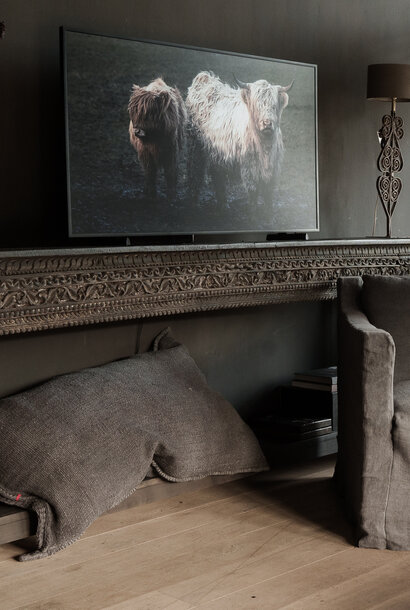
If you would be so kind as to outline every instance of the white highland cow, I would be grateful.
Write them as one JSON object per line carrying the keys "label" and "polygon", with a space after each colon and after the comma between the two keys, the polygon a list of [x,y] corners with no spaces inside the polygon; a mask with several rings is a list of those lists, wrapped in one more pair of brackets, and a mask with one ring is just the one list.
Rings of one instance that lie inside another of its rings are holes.
{"label": "white highland cow", "polygon": [[194,198],[198,198],[203,181],[206,160],[215,186],[216,196],[219,203],[226,202],[226,168],[239,166],[242,182],[251,203],[257,203],[259,193],[266,203],[272,202],[273,186],[279,171],[283,155],[283,143],[280,125],[282,112],[288,103],[288,92],[293,83],[288,86],[273,85],[263,79],[252,83],[243,83],[235,78],[238,88],[234,88],[224,83],[212,73],[203,71],[196,76],[188,90],[186,105],[190,119],[193,142],[188,171]]}

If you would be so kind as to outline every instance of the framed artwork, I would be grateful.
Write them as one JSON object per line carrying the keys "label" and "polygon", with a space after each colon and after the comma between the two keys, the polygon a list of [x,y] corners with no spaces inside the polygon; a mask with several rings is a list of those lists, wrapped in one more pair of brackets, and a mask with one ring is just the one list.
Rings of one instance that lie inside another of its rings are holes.
{"label": "framed artwork", "polygon": [[62,29],[63,44],[69,228],[70,236],[126,236],[253,233],[300,233],[317,231],[319,227],[317,153],[317,67],[313,65],[151,41],[126,39]]}

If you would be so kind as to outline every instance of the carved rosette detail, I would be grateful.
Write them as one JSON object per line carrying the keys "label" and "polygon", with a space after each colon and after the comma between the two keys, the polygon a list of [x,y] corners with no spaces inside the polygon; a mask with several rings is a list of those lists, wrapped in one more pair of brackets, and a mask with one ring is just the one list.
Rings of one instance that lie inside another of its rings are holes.
{"label": "carved rosette detail", "polygon": [[239,247],[161,251],[102,252],[81,254],[44,255],[37,253],[25,256],[0,255],[0,334],[18,333],[62,327],[184,313],[288,302],[333,299],[336,294],[336,281],[339,276],[371,274],[401,275],[409,272],[410,258],[410,241],[400,245],[382,243],[378,245],[342,245],[314,246],[303,243],[290,246],[268,247]]}

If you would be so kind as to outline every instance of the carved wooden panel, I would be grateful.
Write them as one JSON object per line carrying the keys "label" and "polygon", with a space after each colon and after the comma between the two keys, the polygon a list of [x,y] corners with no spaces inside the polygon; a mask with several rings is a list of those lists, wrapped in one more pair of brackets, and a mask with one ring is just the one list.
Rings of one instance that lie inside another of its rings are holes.
{"label": "carved wooden panel", "polygon": [[370,274],[400,275],[410,272],[410,240],[354,240],[337,242],[293,242],[274,244],[254,244],[219,246],[182,246],[105,249],[20,252],[0,253],[0,334],[20,333],[61,327],[228,308],[252,306],[274,303],[331,299],[336,296],[336,281],[339,276]]}

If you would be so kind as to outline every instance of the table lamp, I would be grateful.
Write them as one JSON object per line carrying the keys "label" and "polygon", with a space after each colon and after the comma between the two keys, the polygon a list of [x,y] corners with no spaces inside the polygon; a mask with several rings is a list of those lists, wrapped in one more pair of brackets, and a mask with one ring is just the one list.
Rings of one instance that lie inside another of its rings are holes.
{"label": "table lamp", "polygon": [[404,64],[374,64],[368,66],[367,91],[367,99],[387,102],[391,102],[391,113],[383,116],[382,125],[378,133],[380,138],[381,150],[377,163],[379,171],[383,174],[377,178],[377,190],[387,218],[387,232],[386,237],[392,238],[392,218],[402,186],[401,178],[395,176],[395,172],[399,172],[403,166],[403,161],[398,141],[404,136],[403,121],[401,117],[396,116],[396,102],[410,102],[410,65]]}

